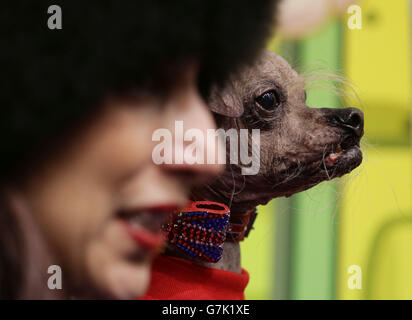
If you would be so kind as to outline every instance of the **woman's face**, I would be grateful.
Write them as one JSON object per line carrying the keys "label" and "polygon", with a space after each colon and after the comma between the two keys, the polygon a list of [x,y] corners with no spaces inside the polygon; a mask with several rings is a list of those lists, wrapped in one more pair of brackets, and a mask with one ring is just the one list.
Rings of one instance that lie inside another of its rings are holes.
{"label": "woman's face", "polygon": [[175,85],[165,98],[160,99],[154,94],[132,100],[112,99],[107,101],[103,110],[85,129],[78,133],[65,150],[57,155],[50,155],[50,160],[30,177],[24,192],[34,216],[54,254],[56,264],[62,268],[63,290],[85,297],[97,296],[113,298],[132,299],[143,295],[149,283],[151,261],[161,248],[160,225],[166,221],[170,211],[184,205],[191,187],[218,173],[221,168],[219,165],[155,164],[152,159],[152,151],[157,142],[152,142],[152,133],[159,128],[169,129],[173,135],[176,120],[183,120],[184,129],[195,128],[203,130],[215,128],[212,117],[196,88],[197,68],[191,64],[175,80]]}

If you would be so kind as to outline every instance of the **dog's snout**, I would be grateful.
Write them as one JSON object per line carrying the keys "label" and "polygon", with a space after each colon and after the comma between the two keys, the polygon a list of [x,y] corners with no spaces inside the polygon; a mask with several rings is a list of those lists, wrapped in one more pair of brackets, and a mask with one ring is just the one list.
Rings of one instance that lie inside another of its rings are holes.
{"label": "dog's snout", "polygon": [[345,108],[341,109],[323,109],[329,112],[325,112],[330,121],[337,125],[346,129],[353,133],[360,138],[363,136],[364,130],[364,116],[362,111],[356,108]]}
{"label": "dog's snout", "polygon": [[364,116],[362,111],[358,109],[354,108],[348,108],[346,109],[341,109],[342,112],[338,113],[336,119],[336,121],[342,125],[342,126],[347,128],[352,131],[359,137],[363,136],[364,128]]}

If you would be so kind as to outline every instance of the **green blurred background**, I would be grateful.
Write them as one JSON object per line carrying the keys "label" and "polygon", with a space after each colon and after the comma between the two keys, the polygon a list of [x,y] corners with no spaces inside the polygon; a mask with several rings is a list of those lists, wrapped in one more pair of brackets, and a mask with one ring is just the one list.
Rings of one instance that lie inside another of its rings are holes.
{"label": "green blurred background", "polygon": [[[246,299],[412,299],[412,168],[410,112],[412,106],[411,95],[411,68],[412,0],[362,0],[358,3],[362,10],[362,29],[351,30],[347,26],[348,16],[332,19],[313,35],[299,41],[286,41],[278,37],[271,42],[269,48],[284,57],[299,71],[323,68],[323,72],[341,75],[350,81],[358,96],[338,95],[328,87],[308,86],[308,105],[312,107],[331,107],[356,106],[365,112],[365,137],[362,144],[364,159],[361,166],[342,179],[323,183],[312,189],[287,199],[276,199],[266,206],[260,208],[254,230],[242,244],[242,264],[250,272],[250,282],[246,292]],[[340,86],[346,92],[350,93],[350,89]]]}

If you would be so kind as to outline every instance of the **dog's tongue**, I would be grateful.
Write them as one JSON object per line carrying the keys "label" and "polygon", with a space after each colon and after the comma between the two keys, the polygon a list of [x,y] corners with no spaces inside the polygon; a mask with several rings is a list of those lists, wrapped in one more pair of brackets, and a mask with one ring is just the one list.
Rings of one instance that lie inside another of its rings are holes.
{"label": "dog's tongue", "polygon": [[342,154],[340,153],[333,153],[329,154],[329,155],[325,161],[326,165],[329,166],[333,166],[334,164],[340,156]]}

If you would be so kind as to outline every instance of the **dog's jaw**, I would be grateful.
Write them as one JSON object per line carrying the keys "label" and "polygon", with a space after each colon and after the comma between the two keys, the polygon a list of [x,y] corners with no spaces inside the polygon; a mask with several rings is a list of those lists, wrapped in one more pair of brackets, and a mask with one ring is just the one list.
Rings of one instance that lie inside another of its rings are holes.
{"label": "dog's jaw", "polygon": [[287,166],[287,168],[270,175],[242,176],[237,167],[228,168],[220,177],[210,184],[192,191],[192,198],[195,200],[206,200],[220,202],[225,204],[230,207],[232,212],[243,213],[253,209],[260,205],[264,205],[274,198],[285,197],[289,197],[296,193],[304,191],[324,181],[338,178],[350,172],[361,164],[362,160],[362,153],[357,144],[339,153],[331,153],[335,158],[334,163],[327,163],[327,158],[330,154],[319,154],[316,158],[304,163],[301,162],[298,166],[291,162]]}

